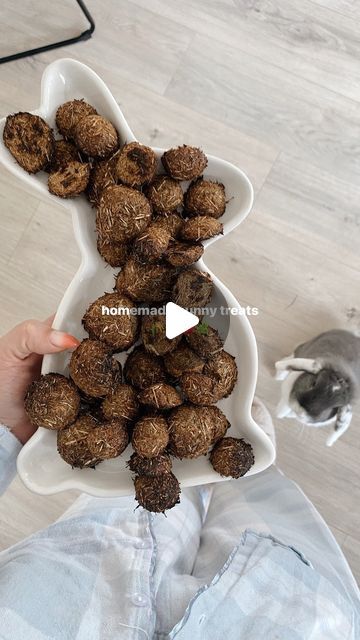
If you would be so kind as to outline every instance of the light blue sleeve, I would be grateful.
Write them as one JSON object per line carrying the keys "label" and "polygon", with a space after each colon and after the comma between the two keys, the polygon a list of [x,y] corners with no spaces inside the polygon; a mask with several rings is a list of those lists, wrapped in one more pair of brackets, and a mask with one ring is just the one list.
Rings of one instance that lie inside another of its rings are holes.
{"label": "light blue sleeve", "polygon": [[11,433],[7,427],[0,425],[0,495],[2,495],[13,479],[16,474],[16,462],[17,456],[22,447],[22,446],[18,439]]}

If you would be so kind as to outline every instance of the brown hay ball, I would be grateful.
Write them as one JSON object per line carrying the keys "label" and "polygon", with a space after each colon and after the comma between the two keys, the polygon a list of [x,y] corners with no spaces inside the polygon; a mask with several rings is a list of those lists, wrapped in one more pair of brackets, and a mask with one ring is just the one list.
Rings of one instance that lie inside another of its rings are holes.
{"label": "brown hay ball", "polygon": [[164,363],[166,371],[175,379],[179,378],[185,373],[194,372],[201,373],[205,364],[203,359],[198,356],[185,342],[181,342],[176,349],[164,356]]}
{"label": "brown hay ball", "polygon": [[87,103],[82,98],[81,100],[75,99],[62,104],[58,109],[56,113],[56,125],[60,133],[66,138],[70,139],[74,138],[75,132],[75,128],[79,121],[86,116],[91,115],[96,115],[97,113],[94,107]]}
{"label": "brown hay ball", "polygon": [[142,345],[134,349],[127,358],[124,368],[124,375],[127,382],[132,385],[141,390],[146,388],[152,385],[166,380],[166,373],[161,358],[153,354],[146,351]]}
{"label": "brown hay ball", "polygon": [[156,476],[168,473],[170,473],[172,468],[172,460],[168,453],[163,453],[153,458],[144,458],[133,452],[127,465],[132,472],[140,476]]}
{"label": "brown hay ball", "polygon": [[118,457],[126,448],[129,442],[129,436],[124,422],[114,419],[106,423],[103,423],[98,426],[89,433],[87,439],[87,445],[91,454],[99,460],[104,460]]}
{"label": "brown hay ball", "polygon": [[69,366],[70,375],[75,384],[88,396],[93,397],[104,397],[117,382],[121,380],[121,366],[119,362],[112,357],[112,349],[104,343],[97,340],[84,339],[72,354]]}
{"label": "brown hay ball", "polygon": [[89,115],[79,120],[74,130],[75,143],[82,153],[88,156],[96,158],[107,158],[116,152],[119,146],[118,134],[113,124],[108,120],[102,116],[98,115]]}
{"label": "brown hay ball", "polygon": [[185,145],[168,150],[164,153],[161,160],[167,174],[177,180],[191,180],[200,176],[203,172],[207,165],[207,159],[205,154],[198,148]]}
{"label": "brown hay ball", "polygon": [[21,112],[7,116],[3,132],[3,139],[5,146],[21,167],[30,174],[34,174],[41,170],[46,168],[50,161],[53,154],[54,146],[54,138],[52,130],[48,125],[41,117],[25,112]]}
{"label": "brown hay ball", "polygon": [[167,510],[173,508],[176,504],[180,502],[180,486],[178,481],[172,472],[154,476],[140,476],[136,477],[134,482],[135,490],[135,498],[142,507],[150,512],[163,513]]}
{"label": "brown hay ball", "polygon": [[182,404],[182,399],[176,388],[164,383],[157,383],[143,390],[138,397],[140,403],[158,410],[165,410],[174,408]]}
{"label": "brown hay ball", "polygon": [[49,173],[48,184],[49,192],[59,197],[64,198],[74,197],[78,196],[86,190],[88,184],[90,173],[90,165],[86,163],[82,163],[77,161],[72,161],[66,167],[60,168],[58,171]]}
{"label": "brown hay ball", "polygon": [[99,235],[104,239],[114,242],[118,242],[122,243],[131,241],[145,229],[149,223],[151,218],[151,209],[150,204],[143,194],[133,189],[120,185],[110,185],[102,192],[96,218],[96,228]]}
{"label": "brown hay ball", "polygon": [[118,275],[116,281],[116,287],[117,291],[123,292],[137,302],[141,302],[160,303],[169,300],[176,272],[169,266],[161,264],[141,264],[135,257],[131,256]]}
{"label": "brown hay ball", "polygon": [[213,283],[209,274],[198,270],[194,268],[190,268],[180,273],[173,288],[172,295],[173,302],[185,308],[202,308],[206,306],[212,297],[213,289]]}
{"label": "brown hay ball", "polygon": [[174,213],[166,213],[159,215],[155,218],[154,217],[154,222],[160,223],[163,227],[163,228],[168,230],[172,239],[176,238],[182,226],[184,221],[182,217],[178,213]]}
{"label": "brown hay ball", "polygon": [[153,208],[153,211],[159,214],[167,213],[176,210],[183,205],[184,198],[182,189],[179,182],[167,176],[160,175],[155,177],[153,181],[147,189],[146,194]]}
{"label": "brown hay ball", "polygon": [[186,397],[192,404],[199,405],[210,405],[215,403],[219,399],[217,387],[214,379],[202,373],[190,372],[182,375],[180,382],[181,389]]}
{"label": "brown hay ball", "polygon": [[63,460],[73,467],[83,468],[86,467],[95,467],[100,461],[97,457],[92,455],[87,444],[87,439],[92,430],[99,426],[97,421],[91,414],[84,414],[78,418],[74,424],[67,428],[57,432],[57,449]]}
{"label": "brown hay ball", "polygon": [[164,257],[168,263],[175,267],[184,267],[192,265],[200,259],[204,252],[204,248],[202,244],[196,243],[189,243],[176,241],[172,241],[165,252]]}
{"label": "brown hay ball", "polygon": [[80,396],[74,383],[63,375],[56,373],[50,373],[41,376],[39,380],[34,381],[29,387],[25,396],[24,405],[26,413],[31,423],[36,427],[42,427],[52,430],[64,429],[76,420],[80,406]]}
{"label": "brown hay ball", "polygon": [[238,478],[246,474],[254,463],[254,457],[252,447],[242,439],[231,437],[226,437],[219,440],[215,445],[210,455],[210,461],[215,471],[221,475],[227,477]]}
{"label": "brown hay ball", "polygon": [[220,400],[221,399],[230,395],[237,381],[238,372],[235,358],[224,350],[222,350],[209,359],[204,368],[204,374],[212,378],[216,384],[216,389]]}
{"label": "brown hay ball", "polygon": [[223,349],[223,342],[220,337],[218,331],[209,325],[206,325],[206,331],[202,332],[198,331],[196,327],[185,334],[185,338],[188,344],[199,357],[206,358],[212,356]]}
{"label": "brown hay ball", "polygon": [[166,318],[160,315],[154,316],[149,316],[142,317],[141,331],[141,335],[144,346],[147,351],[158,356],[162,356],[170,352],[175,349],[181,340],[181,335],[173,339],[168,339],[166,336]]}
{"label": "brown hay ball", "polygon": [[105,240],[98,236],[97,241],[97,247],[98,251],[101,256],[108,264],[114,268],[123,266],[129,257],[131,251],[131,247],[124,243],[113,242]]}
{"label": "brown hay ball", "polygon": [[227,431],[230,427],[230,424],[223,412],[216,406],[209,406],[203,407],[206,418],[211,422],[212,430],[212,442],[213,444],[219,440],[219,439],[224,437]]}
{"label": "brown hay ball", "polygon": [[115,172],[117,180],[130,187],[139,188],[150,182],[153,178],[155,173],[157,161],[154,151],[149,147],[141,144],[135,141],[124,145],[119,153],[116,164]]}
{"label": "brown hay ball", "polygon": [[169,244],[171,237],[171,233],[161,221],[158,222],[154,221],[136,238],[134,245],[135,252],[139,259],[145,262],[157,262],[165,252]]}
{"label": "brown hay ball", "polygon": [[207,216],[215,218],[218,218],[224,214],[226,206],[225,186],[222,183],[205,180],[201,177],[190,185],[185,195],[185,210],[188,216]]}
{"label": "brown hay ball", "polygon": [[179,234],[183,240],[195,242],[202,241],[223,233],[223,225],[217,220],[208,216],[195,216],[195,217],[185,221],[183,224]]}
{"label": "brown hay ball", "polygon": [[137,398],[137,394],[133,387],[127,384],[119,384],[111,390],[103,402],[101,407],[102,412],[106,419],[120,418],[127,422],[131,422],[137,417],[139,410],[139,404]]}
{"label": "brown hay ball", "polygon": [[135,426],[132,437],[132,445],[136,453],[142,457],[147,458],[153,458],[164,452],[169,442],[169,435],[167,421],[161,416],[145,416],[138,421]]}
{"label": "brown hay ball", "polygon": [[83,325],[85,329],[89,334],[90,338],[103,341],[115,351],[124,351],[135,343],[138,335],[139,323],[137,316],[125,313],[120,315],[110,315],[102,314],[102,308],[118,308],[131,310],[133,307],[133,301],[124,295],[114,291],[114,293],[106,293],[90,305],[85,314],[82,320]]}
{"label": "brown hay ball", "polygon": [[116,185],[115,168],[117,153],[114,156],[106,160],[101,160],[94,163],[91,170],[87,194],[89,201],[93,206],[98,207],[100,203],[100,199],[103,192],[108,186]]}
{"label": "brown hay ball", "polygon": [[169,447],[170,453],[179,458],[196,458],[206,454],[212,442],[213,434],[213,429],[212,424],[203,410],[205,408],[192,405],[184,405],[172,410],[168,418],[169,432]]}
{"label": "brown hay ball", "polygon": [[74,161],[78,162],[81,161],[80,155],[74,144],[64,139],[55,140],[53,152],[49,166],[45,169],[51,173],[56,172],[64,168],[69,164]]}

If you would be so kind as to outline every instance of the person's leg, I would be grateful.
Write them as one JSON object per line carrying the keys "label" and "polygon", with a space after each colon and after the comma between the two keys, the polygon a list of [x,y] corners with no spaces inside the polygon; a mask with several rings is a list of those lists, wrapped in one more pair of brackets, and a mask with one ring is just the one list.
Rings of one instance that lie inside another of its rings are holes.
{"label": "person's leg", "polygon": [[[150,514],[141,508],[136,509],[137,504],[132,496],[117,498],[95,498],[82,493],[56,523],[70,528],[80,517],[82,522],[103,522],[104,538],[108,536],[109,532],[119,540],[119,552],[117,561],[107,568],[108,577],[112,576],[113,584],[115,588],[114,571],[120,575],[123,564],[122,553],[133,554],[133,546],[138,549],[137,555],[139,563],[145,552],[144,566],[151,566],[150,583],[146,581],[146,571],[144,583],[141,588],[143,598],[151,599],[156,615],[156,634],[167,633],[184,614],[188,602],[195,594],[202,583],[193,576],[192,572],[200,542],[201,527],[205,516],[208,488],[203,487],[184,488],[181,493],[181,502],[165,514]],[[98,580],[99,588],[103,578],[99,574]],[[120,548],[123,539],[124,551]],[[94,601],[94,611],[98,607]],[[111,521],[111,529],[107,528]]]}
{"label": "person's leg", "polygon": [[228,481],[214,485],[211,501],[201,535],[201,542],[193,573],[198,578],[211,578],[222,566],[246,529],[269,534],[300,551],[321,574],[333,583],[335,587],[358,604],[360,594],[347,562],[338,544],[323,519],[298,486],[286,477],[274,466],[262,473],[251,477]]}

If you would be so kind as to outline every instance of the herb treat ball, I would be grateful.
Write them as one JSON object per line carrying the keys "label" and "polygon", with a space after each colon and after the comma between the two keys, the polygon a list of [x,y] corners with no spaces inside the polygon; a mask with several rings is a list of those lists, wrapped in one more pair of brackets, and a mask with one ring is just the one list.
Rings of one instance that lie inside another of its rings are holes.
{"label": "herb treat ball", "polygon": [[137,346],[129,355],[124,366],[124,375],[127,382],[140,390],[145,389],[157,383],[165,382],[166,378],[166,374],[163,363],[161,358],[152,353],[147,352],[143,346]]}
{"label": "herb treat ball", "polygon": [[170,385],[163,383],[157,383],[143,390],[138,397],[140,403],[148,406],[154,409],[163,410],[171,409],[182,404],[182,398],[176,389]]}
{"label": "herb treat ball", "polygon": [[199,243],[192,243],[176,241],[171,241],[163,256],[167,262],[174,267],[184,267],[192,265],[200,259],[204,252],[204,247]]}
{"label": "herb treat ball", "polygon": [[159,356],[163,356],[175,349],[181,340],[181,336],[178,336],[173,339],[168,339],[166,336],[166,317],[159,315],[155,315],[153,316],[149,315],[142,318],[141,329],[141,337],[145,348],[148,352]]}
{"label": "herb treat ball", "polygon": [[[107,293],[99,298],[89,306],[83,318],[82,322],[85,329],[89,334],[90,338],[99,340],[104,342],[115,351],[124,351],[136,342],[138,333],[138,316],[131,313],[133,306],[133,301],[124,295],[116,293]],[[124,313],[116,315],[111,315],[111,308],[118,309],[125,309]],[[110,314],[103,313],[103,308],[108,309]],[[128,308],[129,313],[126,312]]]}
{"label": "herb treat ball", "polygon": [[189,242],[193,242],[204,241],[219,234],[223,234],[223,225],[217,220],[208,216],[196,216],[185,221],[183,224],[179,234],[182,239]]}
{"label": "herb treat ball", "polygon": [[115,173],[117,180],[130,187],[138,188],[150,183],[154,176],[157,162],[155,153],[151,148],[136,142],[131,142],[123,146],[117,158]]}
{"label": "herb treat ball", "polygon": [[108,186],[112,186],[116,184],[115,169],[117,154],[106,160],[99,160],[93,163],[90,175],[87,196],[89,201],[93,206],[98,207],[100,203],[100,199],[103,192]]}
{"label": "herb treat ball", "polygon": [[150,204],[143,194],[133,189],[120,185],[110,185],[102,192],[96,218],[96,228],[98,233],[102,239],[106,239],[112,242],[129,242],[141,233],[146,228],[150,221],[152,213]]}
{"label": "herb treat ball", "polygon": [[41,117],[25,112],[19,112],[6,118],[3,134],[3,140],[6,147],[19,165],[26,171],[31,174],[37,173],[39,171],[45,169],[51,160],[54,149],[54,138],[52,130],[48,125]]}
{"label": "herb treat ball", "polygon": [[171,239],[175,239],[179,232],[182,227],[184,221],[180,214],[173,212],[169,213],[165,213],[160,215],[157,215],[153,221],[160,222],[164,229],[167,229],[170,233]]}
{"label": "herb treat ball", "polygon": [[254,459],[252,447],[242,439],[231,437],[226,437],[219,440],[215,445],[210,455],[210,461],[215,471],[223,476],[237,478],[246,474],[254,463]]}
{"label": "herb treat ball", "polygon": [[102,412],[105,418],[109,420],[114,418],[121,419],[127,423],[133,421],[137,417],[139,410],[139,405],[136,392],[132,386],[127,384],[119,384],[112,389],[110,391],[104,400],[101,407]]}
{"label": "herb treat ball", "polygon": [[184,373],[180,380],[181,389],[186,397],[192,404],[199,405],[210,405],[215,403],[219,399],[219,395],[217,387],[216,381],[210,377],[201,373],[194,372]]}
{"label": "herb treat ball", "polygon": [[202,178],[200,178],[192,183],[188,189],[185,196],[185,210],[187,215],[192,216],[210,216],[208,217],[218,218],[224,214],[226,206],[225,190],[224,185],[218,182],[209,181]]}
{"label": "herb treat ball", "polygon": [[162,416],[145,416],[138,421],[135,426],[132,437],[132,445],[136,453],[140,456],[146,458],[153,458],[164,452],[169,442],[169,434],[167,422]]}
{"label": "herb treat ball", "polygon": [[216,384],[216,391],[218,395],[218,399],[228,397],[232,392],[237,380],[238,373],[235,358],[224,350],[222,350],[208,359],[203,371],[206,376],[208,376],[214,380]]}
{"label": "herb treat ball", "polygon": [[129,467],[130,471],[140,476],[155,476],[170,473],[172,468],[172,461],[170,455],[166,453],[163,453],[153,458],[145,458],[140,456],[136,453],[133,453],[128,461],[127,466]]}
{"label": "herb treat ball", "polygon": [[89,115],[80,119],[74,129],[74,135],[75,143],[81,152],[90,157],[102,159],[107,158],[116,152],[119,146],[118,134],[115,128],[111,122],[102,116],[98,115]]}
{"label": "herb treat ball", "polygon": [[183,405],[171,411],[168,417],[169,433],[169,451],[175,456],[179,458],[196,458],[206,454],[213,441],[213,427],[212,422],[204,411],[204,407],[199,407],[191,405]]}
{"label": "herb treat ball", "polygon": [[107,263],[114,268],[123,266],[129,257],[131,250],[130,245],[124,243],[112,242],[107,240],[103,240],[99,235],[97,241],[97,248],[99,253],[106,263]]}
{"label": "herb treat ball", "polygon": [[25,410],[30,421],[35,427],[42,427],[53,430],[63,429],[69,426],[76,420],[80,406],[80,396],[74,383],[63,375],[56,373],[51,373],[41,376],[39,380],[34,381],[29,387],[25,397]]}
{"label": "herb treat ball", "polygon": [[174,303],[186,308],[202,308],[206,306],[212,297],[213,289],[213,283],[209,274],[198,270],[194,268],[190,268],[181,272],[177,279],[172,292],[172,299]]}
{"label": "herb treat ball", "polygon": [[223,412],[216,406],[208,406],[204,408],[204,414],[211,423],[212,427],[212,443],[216,443],[220,439],[224,437],[227,431],[230,427],[230,423],[227,419]]}
{"label": "herb treat ball", "polygon": [[168,175],[177,180],[191,180],[200,176],[203,172],[207,165],[207,159],[205,154],[198,148],[185,145],[176,148],[170,149],[163,154],[162,159],[162,163]]}
{"label": "herb treat ball", "polygon": [[214,355],[223,349],[223,342],[220,337],[218,331],[209,325],[206,325],[206,330],[202,332],[196,330],[196,327],[192,330],[186,333],[185,339],[188,344],[197,355],[203,358],[208,358]]}
{"label": "herb treat ball", "polygon": [[112,357],[112,349],[103,342],[97,340],[85,339],[81,343],[72,354],[69,366],[70,376],[80,390],[88,396],[98,398],[104,397],[121,379],[121,366],[119,362]]}
{"label": "herb treat ball", "polygon": [[86,190],[88,184],[90,173],[90,165],[87,163],[82,163],[78,161],[72,161],[56,171],[52,171],[49,175],[48,182],[48,188],[50,193],[59,197],[64,198],[74,197],[78,196]]}
{"label": "herb treat ball", "polygon": [[117,291],[122,292],[136,302],[144,302],[157,303],[166,302],[169,300],[172,289],[177,273],[175,269],[163,264],[145,264],[140,262],[132,255],[127,261],[118,275],[116,279],[116,287]]}
{"label": "herb treat ball", "polygon": [[150,202],[155,213],[162,214],[177,210],[177,209],[183,205],[184,198],[182,189],[179,182],[167,176],[160,175],[155,177],[153,181],[146,190],[146,194]]}
{"label": "herb treat ball", "polygon": [[140,476],[136,477],[134,482],[135,488],[135,498],[140,506],[151,512],[159,513],[163,513],[167,510],[170,509],[180,502],[180,484],[172,472],[154,476]]}
{"label": "herb treat ball", "polygon": [[92,455],[98,459],[101,460],[109,459],[118,457],[126,448],[129,442],[129,436],[124,422],[114,419],[106,423],[102,423],[89,433],[87,439],[87,445]]}
{"label": "herb treat ball", "polygon": [[174,350],[164,356],[164,362],[165,368],[169,375],[175,379],[180,378],[183,374],[192,372],[201,373],[205,364],[204,360],[200,357],[183,341]]}
{"label": "herb treat ball", "polygon": [[134,249],[137,256],[141,261],[155,263],[159,260],[166,250],[169,244],[171,237],[170,230],[166,228],[161,220],[152,222],[136,239],[134,245]]}
{"label": "herb treat ball", "polygon": [[59,171],[59,170],[64,168],[72,162],[81,160],[80,155],[74,144],[72,142],[62,139],[58,140],[55,140],[53,153],[51,159],[50,163],[46,169],[50,173]]}
{"label": "herb treat ball", "polygon": [[87,103],[83,100],[75,99],[62,104],[58,109],[56,113],[56,125],[59,131],[64,137],[64,138],[73,139],[75,135],[75,128],[79,121],[86,116],[91,115],[96,115],[97,113],[94,107]]}
{"label": "herb treat ball", "polygon": [[58,431],[57,436],[57,448],[59,453],[63,460],[73,467],[83,468],[86,467],[94,467],[101,461],[97,457],[92,455],[88,447],[87,440],[88,436],[92,430],[96,428],[98,424],[94,417],[89,414],[84,414],[77,419],[70,427]]}

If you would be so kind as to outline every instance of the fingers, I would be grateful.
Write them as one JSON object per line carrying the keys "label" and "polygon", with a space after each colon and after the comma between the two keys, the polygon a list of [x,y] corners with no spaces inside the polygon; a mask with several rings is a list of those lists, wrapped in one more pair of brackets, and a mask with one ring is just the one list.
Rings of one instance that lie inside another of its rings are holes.
{"label": "fingers", "polygon": [[46,321],[42,322],[35,320],[29,320],[21,323],[0,339],[0,356],[9,356],[18,359],[24,359],[34,353],[41,355],[54,353],[77,347],[80,342],[74,337],[69,334],[59,331],[54,330],[49,326],[50,318]]}

